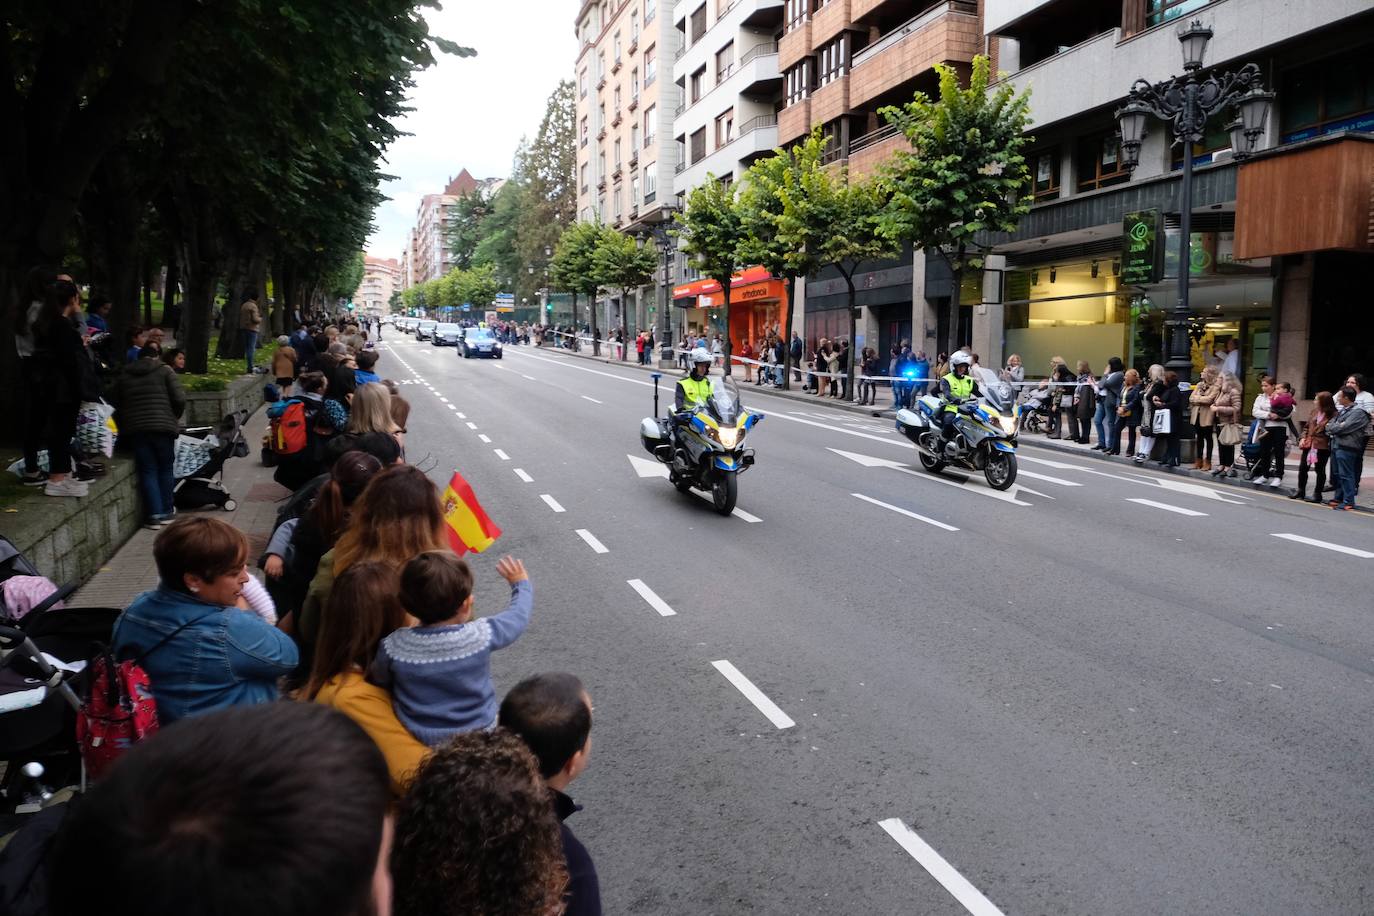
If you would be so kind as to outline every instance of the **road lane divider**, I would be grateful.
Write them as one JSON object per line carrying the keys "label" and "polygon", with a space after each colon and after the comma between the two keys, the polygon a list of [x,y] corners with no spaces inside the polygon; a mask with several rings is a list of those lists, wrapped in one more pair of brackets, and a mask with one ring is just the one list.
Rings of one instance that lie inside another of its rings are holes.
{"label": "road lane divider", "polygon": [[540,494],[540,498],[556,513],[562,513],[566,511],[551,494]]}
{"label": "road lane divider", "polygon": [[711,663],[716,669],[780,730],[793,727],[796,723],[732,664],[727,660],[718,660]]}
{"label": "road lane divider", "polygon": [[533,478],[521,468],[512,469],[516,475],[522,482],[527,483],[533,482]]}
{"label": "road lane divider", "polygon": [[1374,559],[1374,552],[1367,551],[1291,533],[1275,533],[1270,536],[1310,546],[1326,549],[1364,559]]}
{"label": "road lane divider", "polygon": [[861,500],[887,509],[897,513],[947,531],[955,532],[960,530],[959,528],[876,499],[859,493],[851,493],[852,496]]}
{"label": "road lane divider", "polygon": [[1024,492],[1050,499],[1054,499],[1046,494],[1015,484],[1004,491],[968,484],[972,478],[966,477],[955,478],[912,469],[901,462],[832,448],[826,449],[865,467],[883,467],[918,478],[1016,505],[1025,507],[1033,505],[1017,498],[1017,494]]}
{"label": "road lane divider", "polygon": [[470,430],[477,430],[477,426],[474,422],[468,421],[466,424]]}
{"label": "road lane divider", "polygon": [[511,460],[509,455],[506,452],[499,448],[492,449],[496,455],[503,461],[507,461]]}
{"label": "road lane divider", "polygon": [[603,404],[604,402],[586,395],[581,395],[582,398],[591,402],[598,404]]}
{"label": "road lane divider", "polygon": [[626,582],[657,612],[664,617],[675,616],[676,612],[646,584],[641,579],[631,579]]}
{"label": "road lane divider", "polygon": [[1202,512],[1142,498],[1128,498],[1126,501],[1163,510],[1182,515],[1192,517],[1205,517],[1209,513]]}
{"label": "road lane divider", "polygon": [[879,826],[925,869],[934,878],[973,916],[1004,916],[1003,912],[994,905],[933,848],[899,818],[891,818],[877,822]]}
{"label": "road lane divider", "polygon": [[479,440],[485,444],[490,444],[492,440],[491,441],[490,437],[484,434],[479,434]]}
{"label": "road lane divider", "polygon": [[609,552],[609,549],[587,529],[576,529],[575,533],[585,541],[593,550],[596,554],[604,554]]}

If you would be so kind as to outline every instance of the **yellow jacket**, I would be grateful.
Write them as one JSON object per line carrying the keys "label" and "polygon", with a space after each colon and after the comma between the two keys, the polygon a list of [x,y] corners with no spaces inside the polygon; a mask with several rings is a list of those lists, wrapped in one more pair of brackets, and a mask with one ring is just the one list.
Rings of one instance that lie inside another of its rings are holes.
{"label": "yellow jacket", "polygon": [[418,767],[430,753],[430,749],[411,735],[395,716],[389,692],[366,681],[362,672],[348,672],[326,682],[314,700],[338,710],[352,719],[370,736],[384,755],[391,778],[392,793],[398,797],[402,795]]}

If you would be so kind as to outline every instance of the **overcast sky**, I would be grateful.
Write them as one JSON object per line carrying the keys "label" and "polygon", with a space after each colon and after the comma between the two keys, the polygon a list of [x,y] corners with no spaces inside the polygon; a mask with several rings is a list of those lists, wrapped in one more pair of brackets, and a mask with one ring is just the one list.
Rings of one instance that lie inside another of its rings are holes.
{"label": "overcast sky", "polygon": [[414,135],[400,138],[391,147],[381,170],[398,178],[381,186],[389,199],[380,205],[373,220],[377,228],[366,246],[369,255],[400,258],[422,195],[440,192],[450,178],[466,167],[475,178],[508,177],[515,149],[522,135],[535,136],[548,97],[561,78],[572,78],[577,45],[572,22],[578,8],[576,0],[501,0],[493,3],[476,0],[446,0],[443,11],[426,10],[431,32],[477,50],[477,56],[468,58],[440,55],[437,65],[421,73],[408,103],[415,109],[398,122],[399,128]]}

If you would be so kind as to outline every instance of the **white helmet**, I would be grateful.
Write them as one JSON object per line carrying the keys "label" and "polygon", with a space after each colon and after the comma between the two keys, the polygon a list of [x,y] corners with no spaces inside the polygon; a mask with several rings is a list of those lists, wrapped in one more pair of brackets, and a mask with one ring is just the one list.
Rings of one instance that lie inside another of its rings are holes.
{"label": "white helmet", "polygon": [[698,347],[693,349],[690,355],[691,362],[694,364],[709,364],[713,362],[712,356],[706,348],[702,347]]}
{"label": "white helmet", "polygon": [[966,351],[960,350],[952,354],[949,359],[949,364],[951,369],[957,366],[962,365],[968,367],[972,367],[972,357]]}

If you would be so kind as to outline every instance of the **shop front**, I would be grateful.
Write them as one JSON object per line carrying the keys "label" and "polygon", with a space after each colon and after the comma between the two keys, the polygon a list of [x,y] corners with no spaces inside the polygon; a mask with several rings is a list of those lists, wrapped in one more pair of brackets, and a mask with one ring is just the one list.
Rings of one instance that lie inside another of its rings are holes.
{"label": "shop front", "polygon": [[751,267],[735,275],[731,284],[731,299],[727,325],[725,305],[720,284],[713,280],[699,280],[674,287],[674,303],[678,307],[683,338],[701,336],[711,339],[717,334],[725,335],[728,331],[731,353],[738,353],[745,340],[755,344],[770,333],[781,334],[788,319],[786,287],[784,282],[773,277],[763,267]]}

